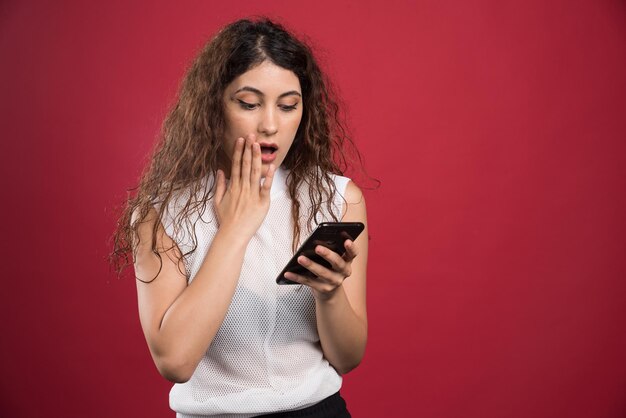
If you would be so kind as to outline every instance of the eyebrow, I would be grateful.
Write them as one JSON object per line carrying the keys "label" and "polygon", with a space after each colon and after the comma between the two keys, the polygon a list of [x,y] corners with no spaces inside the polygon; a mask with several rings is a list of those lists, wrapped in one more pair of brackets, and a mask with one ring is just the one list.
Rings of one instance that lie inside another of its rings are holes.
{"label": "eyebrow", "polygon": [[[265,94],[261,91],[253,87],[248,86],[244,86],[237,90],[234,94],[236,94],[242,91],[246,91],[254,93],[260,96],[265,96]],[[291,91],[285,92],[279,95],[278,98],[281,98],[292,95],[298,95],[296,96],[302,97],[301,95],[298,91],[292,90]]]}

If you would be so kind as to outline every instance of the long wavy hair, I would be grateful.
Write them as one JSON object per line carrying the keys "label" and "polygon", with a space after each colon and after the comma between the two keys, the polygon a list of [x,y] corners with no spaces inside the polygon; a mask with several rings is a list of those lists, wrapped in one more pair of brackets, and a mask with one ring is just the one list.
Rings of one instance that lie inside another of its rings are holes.
{"label": "long wavy hair", "polygon": [[[168,204],[180,191],[190,191],[173,221],[174,232],[184,228],[193,231],[189,215],[196,210],[203,212],[214,193],[214,184],[206,185],[201,180],[207,178],[215,179],[225,126],[223,95],[226,88],[235,78],[265,61],[291,71],[298,77],[302,91],[303,115],[293,143],[282,165],[289,173],[286,181],[292,202],[293,246],[295,252],[300,236],[301,203],[298,192],[303,184],[308,184],[309,213],[304,213],[310,228],[323,205],[327,205],[329,214],[336,190],[330,174],[342,174],[354,156],[360,163],[360,157],[345,129],[345,124],[330,83],[318,66],[309,47],[278,24],[266,18],[256,20],[239,20],[223,28],[203,48],[188,70],[182,82],[177,99],[165,119],[150,161],[142,174],[137,187],[131,189],[113,236],[113,250],[109,258],[119,275],[135,258],[134,248],[139,239],[138,227],[146,218],[151,209],[155,208],[161,221]],[[156,240],[159,223],[155,221],[152,236],[152,251],[161,259]],[[197,250],[197,240],[194,233],[192,250],[180,255],[184,257]]]}

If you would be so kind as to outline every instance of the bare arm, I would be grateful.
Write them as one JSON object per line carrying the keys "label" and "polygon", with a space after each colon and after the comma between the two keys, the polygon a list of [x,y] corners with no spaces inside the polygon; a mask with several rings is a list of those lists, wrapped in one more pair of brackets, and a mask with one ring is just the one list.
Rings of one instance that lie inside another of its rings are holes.
{"label": "bare arm", "polygon": [[[245,142],[241,138],[236,145],[230,184],[226,187],[224,173],[218,172],[215,205],[220,227],[194,280],[188,286],[185,276],[180,272],[185,270],[173,260],[180,260],[180,252],[173,241],[165,232],[153,210],[139,227],[139,242],[136,247],[135,271],[138,278],[148,280],[156,276],[150,283],[137,282],[139,312],[141,324],[152,356],[161,374],[169,380],[176,382],[185,382],[190,378],[221,325],[236,289],[247,245],[265,217],[269,208],[269,198],[274,169],[270,169],[266,181],[260,187],[261,155],[259,146],[249,137]],[[158,221],[157,248],[161,254],[162,264],[151,250],[152,227]]]}
{"label": "bare arm", "polygon": [[337,371],[342,374],[349,372],[359,364],[364,354],[367,338],[366,285],[366,275],[368,244],[368,233],[365,202],[362,194],[358,187],[350,181],[346,190],[347,206],[343,221],[356,221],[365,223],[365,229],[354,242],[347,240],[345,244],[346,254],[342,257],[322,246],[317,246],[316,252],[332,264],[332,269],[327,269],[303,256],[299,257],[298,262],[315,274],[317,278],[309,278],[291,273],[286,274],[286,278],[310,286],[316,301],[317,326],[324,355]]}

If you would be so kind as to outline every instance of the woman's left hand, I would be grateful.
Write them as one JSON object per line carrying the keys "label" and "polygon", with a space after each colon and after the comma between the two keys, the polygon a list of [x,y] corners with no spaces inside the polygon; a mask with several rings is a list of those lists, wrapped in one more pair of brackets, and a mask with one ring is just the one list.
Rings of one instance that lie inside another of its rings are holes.
{"label": "woman's left hand", "polygon": [[344,242],[345,254],[342,256],[323,246],[319,245],[314,249],[316,253],[330,263],[331,268],[327,268],[302,255],[298,257],[298,263],[312,273],[314,277],[300,275],[290,272],[285,273],[285,278],[292,281],[309,286],[313,290],[313,294],[316,299],[325,300],[331,298],[336,291],[341,287],[345,279],[349,277],[352,273],[352,262],[357,255],[356,247],[351,239]]}

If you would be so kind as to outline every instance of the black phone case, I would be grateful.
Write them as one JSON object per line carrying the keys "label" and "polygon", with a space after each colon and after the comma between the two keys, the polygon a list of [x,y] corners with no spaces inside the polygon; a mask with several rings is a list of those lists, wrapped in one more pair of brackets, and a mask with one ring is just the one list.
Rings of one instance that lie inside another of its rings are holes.
{"label": "black phone case", "polygon": [[276,280],[277,284],[299,284],[285,278],[284,273],[289,271],[301,275],[312,277],[312,273],[297,262],[297,258],[301,255],[303,255],[315,262],[328,268],[332,267],[325,259],[315,253],[315,247],[320,244],[341,255],[345,254],[344,242],[348,239],[354,241],[364,229],[364,224],[360,222],[326,222],[318,225],[317,227],[302,245],[280,273]]}

